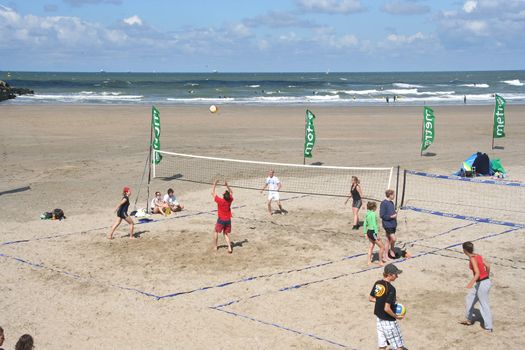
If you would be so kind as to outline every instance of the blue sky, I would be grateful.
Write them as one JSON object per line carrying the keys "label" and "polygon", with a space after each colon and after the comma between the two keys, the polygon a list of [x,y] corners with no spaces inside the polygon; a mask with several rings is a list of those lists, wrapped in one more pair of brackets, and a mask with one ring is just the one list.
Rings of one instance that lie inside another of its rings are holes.
{"label": "blue sky", "polygon": [[443,0],[437,1],[415,0],[214,0],[172,1],[166,0],[0,0],[0,70],[87,71],[204,72],[216,70],[223,72],[338,71],[358,72],[369,71],[500,70],[525,69],[525,0]]}

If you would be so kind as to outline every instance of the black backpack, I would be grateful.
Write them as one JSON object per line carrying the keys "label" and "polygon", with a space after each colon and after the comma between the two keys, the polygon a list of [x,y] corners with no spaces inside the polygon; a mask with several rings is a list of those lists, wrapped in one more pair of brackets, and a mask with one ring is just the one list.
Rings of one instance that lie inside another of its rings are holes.
{"label": "black backpack", "polygon": [[65,214],[64,216],[64,211],[62,209],[56,208],[58,209],[54,209],[52,213],[53,215],[53,219],[55,220],[59,220],[66,219]]}

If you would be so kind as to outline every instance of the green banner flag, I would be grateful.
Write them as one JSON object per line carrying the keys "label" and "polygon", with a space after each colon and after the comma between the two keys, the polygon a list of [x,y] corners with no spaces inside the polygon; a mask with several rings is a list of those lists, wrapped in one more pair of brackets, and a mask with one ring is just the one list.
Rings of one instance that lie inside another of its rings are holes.
{"label": "green banner flag", "polygon": [[424,117],[423,122],[422,135],[421,152],[425,150],[433,143],[435,134],[434,123],[435,119],[434,112],[431,108],[425,106],[423,115]]}
{"label": "green banner flag", "polygon": [[307,110],[306,111],[306,121],[305,134],[304,153],[304,157],[307,158],[311,158],[312,156],[312,151],[315,144],[315,133],[314,122],[315,116],[311,111]]}
{"label": "green banner flag", "polygon": [[[160,149],[160,138],[161,130],[160,117],[160,113],[156,107],[152,105],[152,125],[153,135],[152,148],[157,151],[161,150]],[[162,155],[156,152],[154,152],[154,157],[153,162],[156,164],[160,163],[161,159],[162,159]]]}
{"label": "green banner flag", "polygon": [[500,138],[505,137],[505,130],[504,132],[505,124],[505,116],[504,111],[506,103],[504,98],[496,94],[495,97],[494,124],[493,122],[493,138]]}

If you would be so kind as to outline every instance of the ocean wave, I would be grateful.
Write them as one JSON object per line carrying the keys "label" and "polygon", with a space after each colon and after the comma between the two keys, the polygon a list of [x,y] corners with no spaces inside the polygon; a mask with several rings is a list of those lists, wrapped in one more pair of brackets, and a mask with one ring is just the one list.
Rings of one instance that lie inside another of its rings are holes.
{"label": "ocean wave", "polygon": [[141,101],[144,96],[140,95],[122,95],[119,93],[104,92],[99,94],[90,91],[86,91],[78,94],[44,94],[26,95],[18,96],[17,99],[26,100],[46,100],[62,102],[72,102],[95,101],[123,101],[136,102]]}
{"label": "ocean wave", "polygon": [[415,84],[401,83],[394,83],[392,84],[394,87],[405,88],[422,88],[425,86]]}
{"label": "ocean wave", "polygon": [[525,83],[519,81],[521,80],[518,79],[513,79],[515,80],[510,80],[500,81],[509,85],[516,86],[524,86],[525,84]]}
{"label": "ocean wave", "polygon": [[489,85],[484,83],[474,83],[470,84],[462,84],[458,86],[466,87],[483,88],[489,88]]}
{"label": "ocean wave", "polygon": [[260,87],[261,86],[257,84],[253,84],[255,85],[248,85],[245,87],[256,88]]}
{"label": "ocean wave", "polygon": [[199,84],[197,83],[185,83],[184,86],[199,86]]}

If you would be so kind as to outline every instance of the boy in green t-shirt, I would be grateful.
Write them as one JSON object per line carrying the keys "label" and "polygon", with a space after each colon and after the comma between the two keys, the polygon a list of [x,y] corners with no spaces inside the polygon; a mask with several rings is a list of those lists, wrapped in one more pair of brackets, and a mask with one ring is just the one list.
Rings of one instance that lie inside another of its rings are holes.
{"label": "boy in green t-shirt", "polygon": [[367,202],[367,211],[364,223],[364,232],[368,239],[370,243],[368,254],[368,265],[371,265],[372,261],[372,257],[374,246],[377,244],[379,247],[379,253],[378,258],[380,266],[383,266],[384,260],[383,261],[384,253],[384,245],[378,235],[377,217],[375,212],[377,208],[377,204],[373,201]]}

